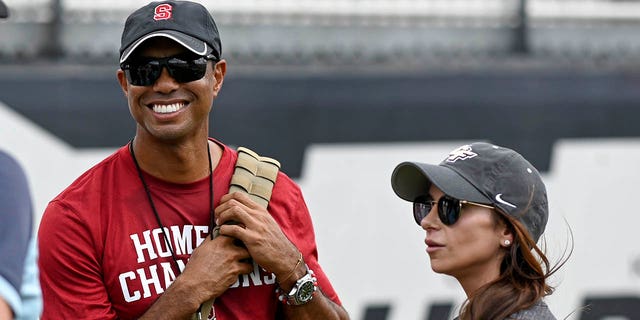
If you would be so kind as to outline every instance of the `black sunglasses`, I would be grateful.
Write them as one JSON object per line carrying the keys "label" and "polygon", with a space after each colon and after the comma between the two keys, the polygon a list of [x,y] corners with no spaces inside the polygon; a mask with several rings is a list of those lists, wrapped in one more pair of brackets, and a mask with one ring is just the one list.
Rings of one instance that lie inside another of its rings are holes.
{"label": "black sunglasses", "polygon": [[453,225],[459,219],[461,211],[463,205],[469,204],[491,209],[496,209],[492,206],[478,203],[464,200],[457,199],[444,195],[437,201],[433,200],[429,197],[425,196],[421,196],[414,200],[413,209],[414,218],[417,224],[421,226],[421,221],[427,216],[433,207],[437,202],[438,214],[439,218],[442,222],[444,224],[448,226]]}
{"label": "black sunglasses", "polygon": [[160,76],[162,72],[163,67],[166,67],[171,77],[180,83],[185,83],[201,79],[205,74],[208,60],[218,61],[214,56],[179,55],[165,58],[151,58],[143,57],[133,58],[121,64],[121,69],[124,70],[128,81],[133,85],[140,86],[152,86]]}

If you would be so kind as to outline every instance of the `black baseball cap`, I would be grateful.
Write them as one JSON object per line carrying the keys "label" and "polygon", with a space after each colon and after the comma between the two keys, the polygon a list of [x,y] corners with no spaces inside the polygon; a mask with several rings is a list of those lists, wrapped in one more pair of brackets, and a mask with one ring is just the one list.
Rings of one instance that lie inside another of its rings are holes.
{"label": "black baseball cap", "polygon": [[4,3],[4,2],[0,0],[0,18],[8,18],[9,14],[9,11],[7,7]]}
{"label": "black baseball cap", "polygon": [[214,55],[217,59],[221,59],[221,43],[219,33],[213,18],[207,9],[199,3],[187,1],[161,1],[159,2],[152,2],[134,12],[127,18],[121,38],[120,57],[120,63],[126,61],[135,50],[145,41],[154,37],[165,37],[175,41],[196,54],[204,56],[210,54]]}
{"label": "black baseball cap", "polygon": [[420,196],[427,195],[432,183],[447,195],[459,199],[491,205],[521,222],[528,230],[533,239],[537,242],[544,230],[548,220],[548,205],[546,188],[537,169],[516,151],[484,142],[478,142],[467,145],[463,145],[454,150],[438,165],[415,162],[402,162],[394,169],[391,180],[391,184],[394,191],[400,198],[412,202]]}

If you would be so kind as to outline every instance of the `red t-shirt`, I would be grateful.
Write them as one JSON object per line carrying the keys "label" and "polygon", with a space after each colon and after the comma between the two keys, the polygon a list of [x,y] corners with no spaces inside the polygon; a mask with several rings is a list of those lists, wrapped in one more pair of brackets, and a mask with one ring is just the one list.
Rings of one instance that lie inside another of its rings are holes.
{"label": "red t-shirt", "polygon": [[[164,235],[155,217],[127,146],[124,146],[81,176],[59,195],[50,202],[42,218],[39,230],[39,266],[44,305],[42,319],[132,319],[140,317],[168,287],[179,273],[165,241]],[[144,177],[150,189],[155,206],[182,269],[192,252],[209,234],[209,178],[186,184],[168,183],[145,173]],[[340,302],[328,279],[318,264],[316,244],[311,219],[300,189],[289,177],[280,172],[275,185],[268,210],[288,237],[304,255],[305,261],[315,273],[322,292],[336,303]],[[274,319],[279,305],[275,291],[275,276],[254,264],[254,272],[240,277],[214,304],[217,319]],[[224,148],[220,161],[214,171],[214,202],[217,207],[222,195],[227,194],[237,155],[235,151],[217,142]]]}

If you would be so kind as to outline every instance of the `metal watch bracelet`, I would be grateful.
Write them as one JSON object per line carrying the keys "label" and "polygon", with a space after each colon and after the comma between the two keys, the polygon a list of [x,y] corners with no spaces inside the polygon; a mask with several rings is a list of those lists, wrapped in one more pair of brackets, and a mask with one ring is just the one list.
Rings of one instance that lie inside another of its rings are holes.
{"label": "metal watch bracelet", "polygon": [[313,299],[313,295],[317,289],[317,279],[313,271],[305,264],[306,269],[307,271],[304,276],[297,280],[291,290],[287,293],[281,288],[278,286],[276,289],[276,293],[279,301],[287,305],[292,305],[297,306],[305,304],[309,302]]}

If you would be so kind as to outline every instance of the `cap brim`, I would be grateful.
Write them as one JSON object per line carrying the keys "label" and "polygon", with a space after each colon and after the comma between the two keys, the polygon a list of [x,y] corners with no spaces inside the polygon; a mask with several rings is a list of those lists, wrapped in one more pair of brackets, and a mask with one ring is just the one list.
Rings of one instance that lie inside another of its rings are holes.
{"label": "cap brim", "polygon": [[0,0],[0,18],[8,18],[9,14],[9,11],[7,7],[2,0],[1,2]]}
{"label": "cap brim", "polygon": [[127,60],[132,53],[143,43],[148,40],[155,37],[163,37],[168,38],[178,43],[194,53],[203,56],[207,54],[211,51],[206,42],[180,32],[173,30],[160,30],[148,34],[140,38],[124,50],[120,58],[120,64]]}
{"label": "cap brim", "polygon": [[403,162],[396,167],[393,172],[391,182],[394,192],[401,198],[408,201],[414,201],[417,197],[429,194],[429,189],[432,183],[444,193],[457,199],[490,204],[491,200],[478,191],[474,186],[453,170],[447,167],[435,165],[413,162]]}

